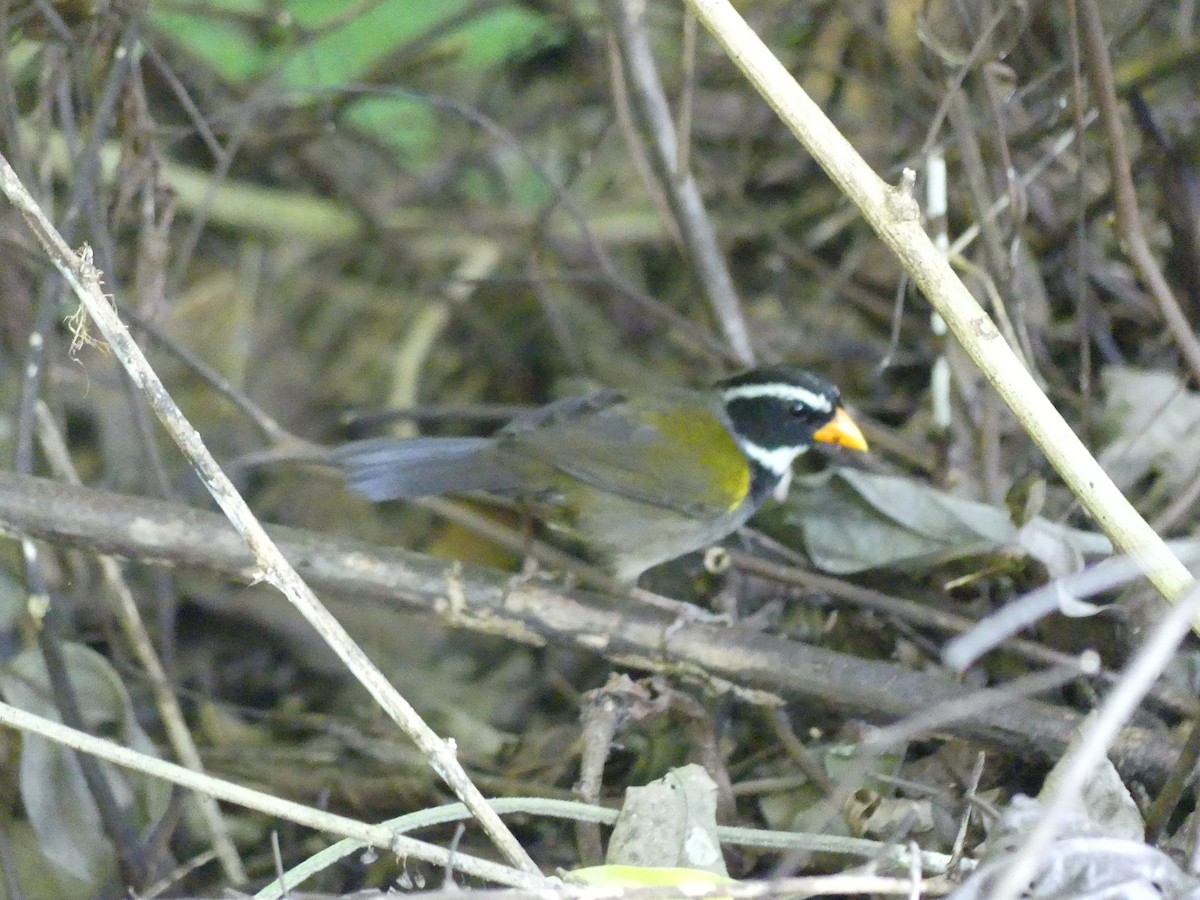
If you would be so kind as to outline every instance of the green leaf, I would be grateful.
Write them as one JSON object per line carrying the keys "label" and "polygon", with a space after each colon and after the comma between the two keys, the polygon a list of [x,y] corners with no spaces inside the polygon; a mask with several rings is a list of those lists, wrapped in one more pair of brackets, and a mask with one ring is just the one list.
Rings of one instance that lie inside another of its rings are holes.
{"label": "green leaf", "polygon": [[[38,736],[24,734],[21,742],[20,789],[26,814],[37,836],[42,854],[73,876],[99,886],[116,871],[115,851],[104,834],[99,814],[73,751]],[[142,753],[158,755],[153,743],[137,723],[129,697],[116,672],[104,658],[86,646],[67,643],[63,647],[67,668],[86,725],[92,733],[107,736]],[[0,694],[12,705],[45,718],[60,722],[41,652],[28,649],[0,671]],[[101,763],[117,801],[133,818],[135,827],[146,833],[165,813],[170,795],[169,784]]]}
{"label": "green leaf", "polygon": [[[426,73],[432,68],[443,70],[454,84],[486,86],[496,82],[504,62],[554,39],[557,27],[553,20],[519,3],[501,3],[471,15],[472,0],[444,0],[438,3],[415,3],[410,0],[387,0],[343,21],[347,5],[341,0],[291,0],[278,8],[264,9],[260,0],[222,0],[216,8],[230,14],[224,18],[210,6],[195,13],[153,8],[153,25],[234,84],[264,77],[274,77],[286,92],[349,86],[369,75],[373,68],[413,48],[405,63]],[[396,147],[406,163],[415,166],[430,165],[441,157],[448,137],[440,115],[418,98],[386,94],[386,83],[379,93],[365,95],[348,108],[347,121]],[[519,193],[534,192],[536,199],[544,199],[545,187],[522,165],[514,182]],[[254,29],[249,22],[276,22],[276,28]],[[294,92],[290,103],[303,98]],[[453,20],[468,12],[460,24]]]}
{"label": "green leaf", "polygon": [[1167,490],[1178,491],[1192,482],[1200,469],[1200,394],[1186,390],[1180,379],[1172,373],[1111,366],[1101,374],[1105,395],[1104,411],[1100,424],[1111,439],[1098,455],[1098,459],[1119,487],[1125,490],[1149,473],[1158,474]]}
{"label": "green leaf", "polygon": [[670,771],[662,778],[640,787],[631,787],[626,790],[625,800],[609,841],[606,858],[611,865],[624,865],[638,872],[693,871],[703,869],[717,876],[725,876],[726,869],[716,832],[716,785],[701,765],[689,764]]}
{"label": "green leaf", "polygon": [[1016,552],[1040,560],[1053,575],[1066,574],[1081,566],[1083,553],[1110,553],[1112,547],[1105,536],[1073,529],[1036,517],[1018,530],[1006,509],[949,495],[906,478],[878,475],[856,470],[840,469],[794,480],[785,508],[784,523],[801,531],[803,544],[813,564],[825,571],[844,574],[885,567],[921,568],[962,558],[1001,552]]}

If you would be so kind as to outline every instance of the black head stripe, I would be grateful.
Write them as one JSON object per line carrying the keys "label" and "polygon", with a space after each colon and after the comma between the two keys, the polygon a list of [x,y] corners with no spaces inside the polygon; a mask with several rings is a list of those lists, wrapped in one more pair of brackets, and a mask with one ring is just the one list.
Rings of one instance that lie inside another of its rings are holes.
{"label": "black head stripe", "polygon": [[805,370],[781,366],[751,371],[727,380],[719,385],[728,415],[744,445],[751,444],[765,452],[788,448],[804,449],[811,443],[813,433],[831,420],[840,404],[838,389],[824,379]]}

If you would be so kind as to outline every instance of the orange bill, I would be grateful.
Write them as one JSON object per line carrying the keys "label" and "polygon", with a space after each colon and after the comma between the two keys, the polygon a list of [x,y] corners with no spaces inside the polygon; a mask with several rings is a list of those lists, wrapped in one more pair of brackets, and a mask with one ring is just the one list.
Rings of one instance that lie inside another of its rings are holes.
{"label": "orange bill", "polygon": [[834,419],[813,434],[815,440],[864,451],[868,449],[867,442],[861,431],[844,409],[839,407],[835,412]]}

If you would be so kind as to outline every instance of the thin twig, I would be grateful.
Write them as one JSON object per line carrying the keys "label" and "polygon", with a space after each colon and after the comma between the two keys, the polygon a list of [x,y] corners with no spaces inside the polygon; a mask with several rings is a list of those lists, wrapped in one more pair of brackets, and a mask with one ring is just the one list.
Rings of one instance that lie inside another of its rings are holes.
{"label": "thin twig", "polygon": [[[93,736],[0,702],[0,724],[32,733],[119,766],[141,772],[224,801],[324,832],[358,840],[369,846],[441,865],[448,863],[450,853],[443,848],[400,835],[384,825],[372,825],[282,799],[228,782]],[[498,883],[531,888],[544,887],[544,880],[539,876],[457,853],[454,861],[458,870]]]}
{"label": "thin twig", "polygon": [[1137,709],[1141,700],[1169,662],[1185,636],[1200,604],[1200,589],[1194,588],[1185,594],[1160,622],[1131,660],[1123,677],[1093,718],[1086,723],[1072,750],[1056,767],[1060,776],[1050,789],[1050,796],[1045,798],[1043,814],[1034,828],[1025,838],[1023,846],[1011,859],[1003,877],[991,892],[992,900],[1016,900],[1033,878],[1042,853],[1048,847],[1068,812],[1079,804],[1085,784],[1100,763],[1104,761],[1116,735]]}
{"label": "thin twig", "polygon": [[1186,568],[1166,552],[1162,541],[1107,475],[1005,343],[994,324],[947,264],[922,227],[919,208],[909,192],[892,188],[882,181],[810,98],[727,0],[687,0],[732,59],[835,182],[851,198],[947,322],[968,354],[1015,414],[1017,419],[1116,546],[1145,564],[1147,577],[1168,600],[1178,599],[1195,581]]}
{"label": "thin twig", "polygon": [[[1085,116],[1088,112],[1084,89],[1078,19],[1077,0],[1066,0],[1071,93],[1071,108],[1074,131],[1077,136],[1078,158],[1075,181],[1078,209],[1074,217],[1073,272],[1073,292],[1078,316],[1079,356],[1078,388],[1080,396],[1089,401],[1081,404],[1080,430],[1086,440],[1092,434],[1093,405],[1091,401],[1093,388],[1093,323],[1096,317],[1092,302],[1087,271],[1087,243],[1086,186],[1089,169],[1087,165],[1087,148],[1083,139],[1086,127]],[[1169,530],[1158,520],[1152,522],[1152,526],[1161,533]]]}
{"label": "thin twig", "polygon": [[686,158],[679,149],[679,140],[639,9],[631,0],[609,0],[608,7],[634,109],[650,139],[661,181],[714,313],[734,354],[743,365],[753,365],[755,356],[739,300],[698,187],[690,171],[678,168],[680,161]]}
{"label": "thin twig", "polygon": [[967,185],[974,206],[987,262],[986,269],[995,285],[995,292],[990,294],[993,303],[994,313],[1007,340],[1019,356],[1026,368],[1032,369],[1030,349],[1022,346],[1004,303],[1003,297],[1011,292],[1012,280],[1011,268],[1000,231],[998,218],[985,215],[993,204],[988,183],[988,176],[965,93],[960,88],[953,91],[949,101],[950,120],[959,148]]}
{"label": "thin twig", "polygon": [[[931,628],[944,633],[962,635],[979,625],[975,620],[922,603],[878,591],[841,579],[791,566],[783,566],[770,561],[735,551],[732,555],[734,565],[743,571],[784,584],[789,584],[826,594],[861,609],[870,610],[922,628]],[[1009,636],[1001,646],[1006,650],[1034,664],[1063,667],[1073,665],[1075,657],[1023,638]],[[1176,713],[1193,716],[1200,714],[1200,705],[1189,692],[1174,689],[1166,685],[1155,685],[1154,698]],[[1096,676],[1110,683],[1116,683],[1118,674],[1107,668],[1099,671]],[[1136,572],[1130,571],[1127,577],[1132,577]]]}
{"label": "thin twig", "polygon": [[1146,812],[1145,817],[1147,843],[1157,845],[1165,832],[1173,815],[1191,780],[1200,759],[1200,723],[1193,719],[1178,760],[1167,781]]}
{"label": "thin twig", "polygon": [[[819,705],[884,719],[963,700],[971,690],[945,674],[860,658],[747,629],[687,621],[677,625],[677,615],[642,604],[614,604],[608,599],[465,565],[458,566],[416,553],[334,538],[327,534],[271,526],[277,543],[311,580],[332,593],[391,610],[402,607],[435,617],[450,625],[536,645],[576,647],[602,654],[616,664],[650,671],[683,673],[715,692],[731,691],[746,701],[774,705],[780,696],[805,698]],[[112,554],[126,559],[196,567],[247,582],[260,570],[253,555],[223,516],[179,505],[0,472],[0,534],[29,537]],[[1064,750],[1081,719],[1074,711],[1049,704],[1029,702],[982,710],[977,717],[955,723],[953,733],[1052,759]],[[1131,727],[1112,755],[1124,775],[1161,783],[1178,755],[1170,737]]]}
{"label": "thin twig", "polygon": [[91,316],[136,385],[144,392],[152,408],[255,555],[259,566],[259,578],[277,587],[307,619],[390,717],[399,725],[429,759],[431,765],[463,801],[475,811],[483,828],[515,866],[534,873],[537,867],[466,775],[451,745],[441,740],[380,672],[284,558],[207,449],[197,431],[178,408],[117,315],[101,287],[99,274],[91,263],[89,252],[74,254],[21,183],[5,158],[0,157],[0,188],[21,213],[54,264]]}
{"label": "thin twig", "polygon": [[[160,662],[131,591],[116,561],[112,556],[100,555],[99,560],[104,580],[114,598],[117,617],[136,656],[146,673],[168,738],[176,755],[187,767],[203,773],[203,765],[165,670]],[[226,876],[235,884],[242,884],[249,880],[216,801],[204,796],[197,806],[211,834],[214,849]],[[55,475],[70,484],[81,485],[64,440],[48,408],[39,401],[37,412],[39,442]]]}
{"label": "thin twig", "polygon": [[132,325],[168,352],[176,357],[213,391],[227,400],[254,424],[269,443],[276,446],[286,446],[300,444],[300,440],[285,429],[270,415],[191,349],[169,335],[154,321],[144,316],[135,309],[124,310]]}
{"label": "thin twig", "polygon": [[1117,223],[1123,241],[1143,280],[1159,305],[1164,320],[1194,379],[1200,382],[1200,344],[1166,279],[1149,245],[1140,215],[1123,128],[1118,110],[1114,78],[1099,12],[1094,0],[1078,0],[1078,11],[1083,40],[1084,61],[1094,100],[1098,107],[1105,136],[1113,184]]}
{"label": "thin twig", "polygon": [[[917,711],[893,725],[872,730],[865,735],[853,760],[840,772],[835,788],[805,812],[804,823],[806,828],[821,831],[837,815],[851,795],[877,766],[881,755],[895,751],[906,743],[961,717],[974,715],[975,711],[986,708],[994,709],[1019,702],[1024,698],[1062,686],[1078,675],[1078,668],[1052,668],[1019,677],[1003,685],[978,691],[958,700]],[[807,861],[807,850],[788,854],[777,865],[773,874],[784,877],[796,871]]]}

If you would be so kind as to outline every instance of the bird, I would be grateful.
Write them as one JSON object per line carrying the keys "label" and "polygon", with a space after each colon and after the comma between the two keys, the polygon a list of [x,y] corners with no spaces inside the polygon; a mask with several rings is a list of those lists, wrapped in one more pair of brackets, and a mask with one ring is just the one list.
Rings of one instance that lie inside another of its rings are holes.
{"label": "bird", "polygon": [[707,390],[667,388],[627,393],[609,389],[563,399],[519,415],[490,437],[369,438],[344,444],[332,450],[331,459],[341,470],[349,489],[375,502],[480,491],[517,500],[551,528],[573,539],[619,583],[632,585],[649,568],[718,542],[745,523],[773,495],[785,493],[794,460],[817,442],[867,451],[863,433],[843,407],[839,390],[825,378],[797,366],[778,365],[752,369],[720,381]]}

